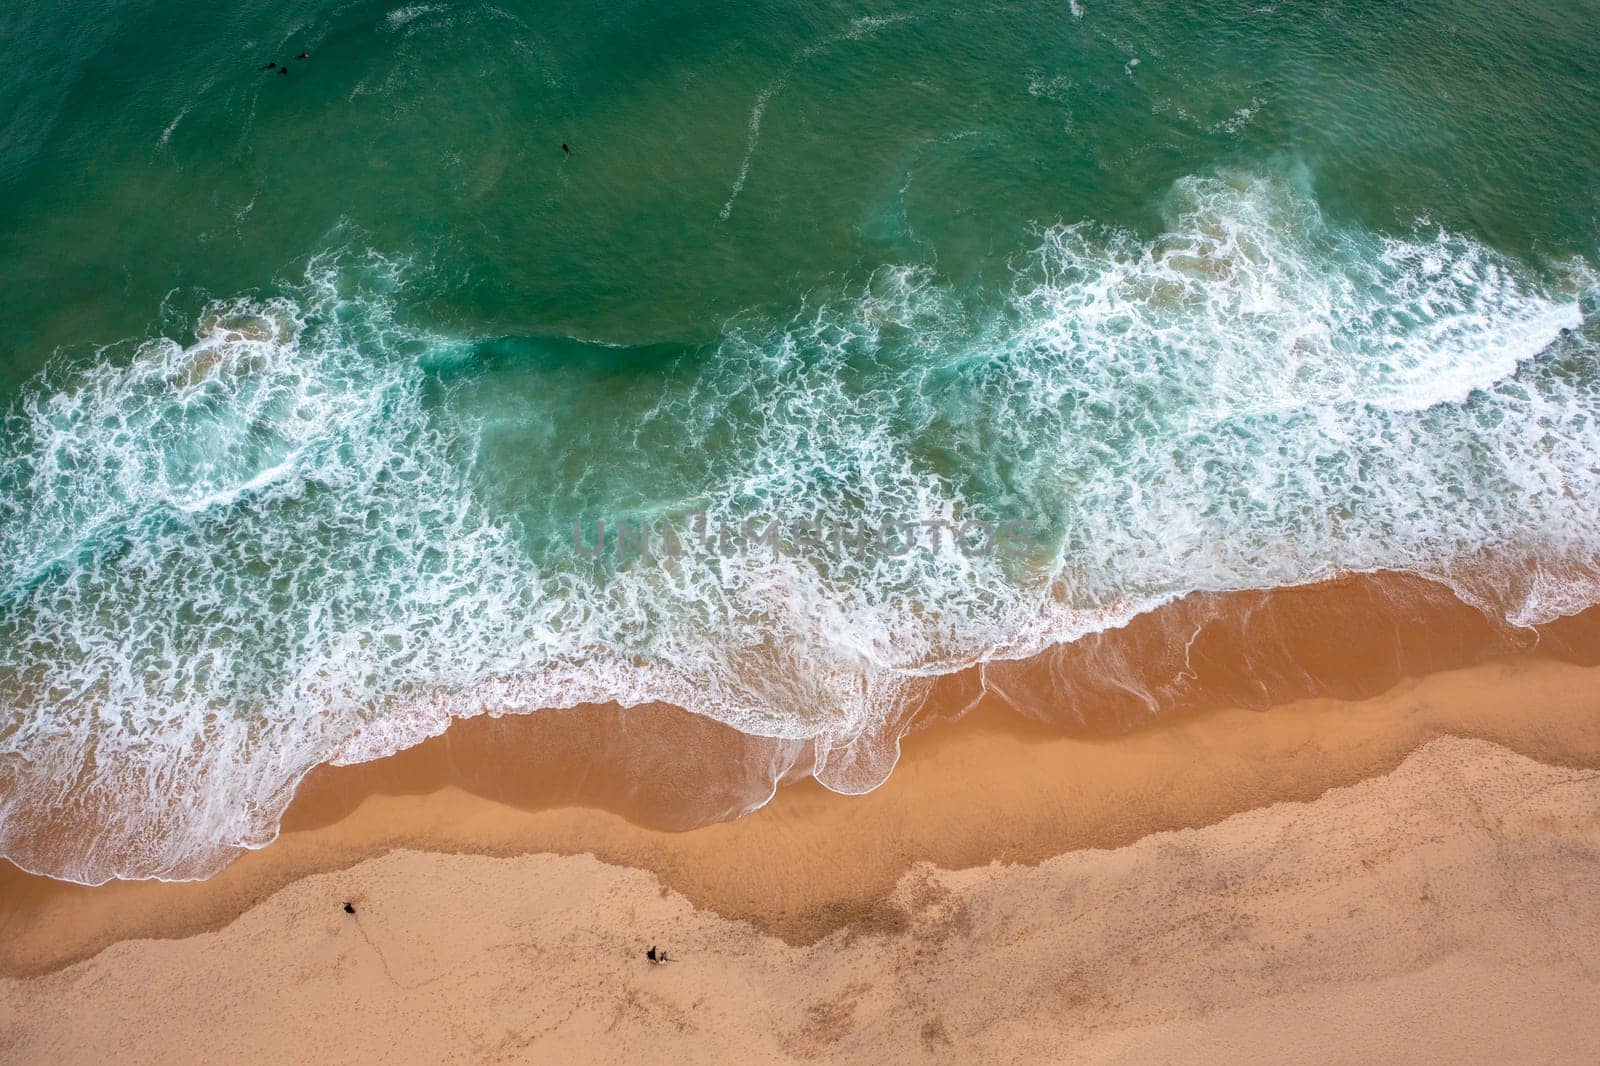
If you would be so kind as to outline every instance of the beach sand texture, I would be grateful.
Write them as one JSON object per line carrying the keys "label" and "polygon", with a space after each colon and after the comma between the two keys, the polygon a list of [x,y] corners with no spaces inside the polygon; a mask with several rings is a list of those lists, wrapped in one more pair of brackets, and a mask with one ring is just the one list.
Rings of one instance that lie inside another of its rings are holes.
{"label": "beach sand texture", "polygon": [[[1066,737],[983,713],[914,734],[889,785],[861,798],[796,785],[750,817],[686,832],[662,832],[594,808],[521,809],[452,785],[427,792],[369,790],[348,813],[298,811],[281,840],[200,884],[117,883],[94,889],[8,874],[0,1010],[11,1061],[167,1060],[624,1061],[643,1053],[700,1061],[879,1060],[886,1055],[930,1061],[1586,1061],[1600,1049],[1595,1021],[1600,866],[1600,672],[1595,669],[1527,656],[1416,678],[1367,701],[1305,700],[1269,710],[1196,713],[1115,739]],[[681,961],[653,969],[642,952],[655,942]]]}
{"label": "beach sand texture", "polygon": [[[497,857],[398,852],[295,882],[221,929],[180,940],[128,941],[51,975],[0,984],[11,1061],[638,1061],[934,1061],[1215,1062],[1581,1062],[1600,1054],[1600,946],[1600,774],[1542,765],[1486,742],[1439,738],[1390,773],[1304,803],[1281,803],[1204,828],[1156,834],[1120,849],[1074,851],[1034,866],[998,863],[954,872],[918,863],[883,898],[881,928],[842,928],[811,944],[793,944],[697,906],[647,871],[607,865],[589,855]],[[668,945],[679,961],[651,968],[641,953],[648,942]],[[358,901],[354,918],[338,908],[346,895]]]}

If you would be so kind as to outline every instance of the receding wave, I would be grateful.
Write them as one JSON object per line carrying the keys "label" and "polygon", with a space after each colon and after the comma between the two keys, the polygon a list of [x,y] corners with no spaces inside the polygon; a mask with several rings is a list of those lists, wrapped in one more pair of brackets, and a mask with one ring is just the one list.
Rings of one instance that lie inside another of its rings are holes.
{"label": "receding wave", "polygon": [[[1588,266],[1520,263],[1459,235],[1428,229],[1397,237],[1330,222],[1295,181],[1238,173],[1178,181],[1153,239],[1087,223],[1044,227],[999,296],[972,293],[922,267],[884,268],[854,290],[809,297],[787,321],[738,318],[707,348],[624,349],[563,339],[438,336],[404,321],[405,267],[374,256],[322,256],[277,296],[216,302],[199,316],[186,343],[162,337],[104,349],[89,366],[56,366],[5,417],[0,453],[0,850],[27,868],[77,880],[208,876],[237,849],[270,841],[298,780],[317,763],[371,760],[438,733],[455,717],[602,702],[667,702],[808,752],[810,771],[836,791],[872,789],[893,767],[900,723],[936,677],[991,659],[1015,659],[1113,627],[1193,592],[1276,588],[1346,572],[1404,570],[1433,578],[1516,625],[1556,618],[1600,601],[1594,501],[1600,498],[1600,381]],[[815,526],[957,528],[965,521],[1021,531],[999,550],[963,550],[949,538],[897,552],[819,536],[784,551],[728,551],[700,543],[647,558],[602,550],[592,532],[621,521],[737,530],[753,520],[787,529]]]}

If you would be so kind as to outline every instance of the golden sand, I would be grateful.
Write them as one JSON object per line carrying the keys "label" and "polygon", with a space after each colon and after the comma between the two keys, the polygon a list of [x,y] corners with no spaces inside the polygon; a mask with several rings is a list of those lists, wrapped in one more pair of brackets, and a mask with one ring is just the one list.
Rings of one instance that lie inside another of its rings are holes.
{"label": "golden sand", "polygon": [[[635,1062],[643,1055],[662,1061],[1164,1062],[1580,1062],[1600,1056],[1600,875],[1600,774],[1542,765],[1485,742],[1441,737],[1411,755],[1397,770],[1303,804],[1277,803],[1201,829],[1152,834],[1114,851],[1075,850],[1033,866],[997,863],[952,872],[917,863],[881,899],[879,920],[800,945],[701,907],[645,870],[605,864],[589,855],[457,856],[404,850],[294,882],[221,929],[180,939],[121,941],[84,962],[35,978],[0,981],[0,1037],[13,1061]],[[831,849],[826,868],[846,871],[871,858],[846,839]],[[653,968],[641,956],[647,943],[665,946],[677,961]]]}
{"label": "golden sand", "polygon": [[[1395,613],[1393,583],[1353,582],[1254,601],[1190,602],[1118,634],[983,678],[955,678],[936,693],[887,785],[865,796],[842,797],[802,780],[747,817],[674,832],[707,812],[695,781],[721,782],[721,804],[741,797],[754,741],[669,708],[598,708],[459,723],[442,737],[386,761],[318,771],[302,788],[279,840],[199,884],[114,883],[94,889],[8,872],[0,878],[1,1038],[29,1058],[160,1057],[200,1046],[216,1057],[354,1059],[401,1049],[406,1059],[634,1059],[641,1044],[700,1059],[1056,1058],[1069,1046],[1085,1061],[1212,1061],[1227,1050],[1262,1061],[1592,1059],[1597,1031],[1572,1004],[1594,993],[1600,909],[1600,666],[1594,666],[1595,613],[1544,631],[1533,648],[1507,655],[1509,636],[1425,589]],[[1190,679],[1163,689],[1163,713],[1151,718],[1142,699],[1087,696],[1110,662],[1139,663],[1153,692],[1175,637],[1198,622],[1182,644]],[[684,954],[683,963],[651,970],[639,954],[654,939]],[[1051,721],[1029,720],[1050,690],[1076,694]],[[639,765],[647,750],[690,752],[698,764]],[[1226,705],[1228,691],[1254,691],[1250,706]],[[1365,698],[1293,698],[1297,688]],[[637,729],[678,746],[640,747]],[[1332,634],[1313,619],[1344,618]]]}

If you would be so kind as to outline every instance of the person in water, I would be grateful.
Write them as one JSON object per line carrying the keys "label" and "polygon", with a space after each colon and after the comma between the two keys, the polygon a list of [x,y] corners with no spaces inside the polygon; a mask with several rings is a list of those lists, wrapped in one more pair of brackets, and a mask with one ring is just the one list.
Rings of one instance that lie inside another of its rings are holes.
{"label": "person in water", "polygon": [[310,58],[310,52],[301,52],[296,58],[299,60],[306,60]]}
{"label": "person in water", "polygon": [[568,144],[563,142],[560,147],[564,154],[570,156],[572,152]]}

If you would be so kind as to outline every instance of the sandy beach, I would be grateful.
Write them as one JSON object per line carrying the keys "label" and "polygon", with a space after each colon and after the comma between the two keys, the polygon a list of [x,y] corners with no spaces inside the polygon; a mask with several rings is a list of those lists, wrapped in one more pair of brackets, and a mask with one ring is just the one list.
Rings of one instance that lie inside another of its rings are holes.
{"label": "sandy beach", "polygon": [[[321,771],[304,785],[279,840],[201,883],[117,882],[91,889],[8,871],[2,882],[0,1010],[13,1061],[160,1060],[201,1049],[206,1060],[355,1060],[379,1053],[399,1061],[626,1061],[645,1043],[666,1055],[707,1060],[873,1060],[890,1053],[927,1060],[1039,1061],[1175,1061],[1576,1061],[1600,1051],[1600,1032],[1575,1005],[1595,997],[1600,891],[1600,667],[1528,652],[1404,679],[1365,699],[1301,698],[1263,710],[1225,706],[1176,714],[1128,732],[1067,730],[982,702],[958,721],[937,718],[905,738],[899,767],[881,790],[842,797],[805,780],[746,817],[679,831],[648,825],[600,768],[558,791],[612,799],[575,806],[486,771],[473,753],[503,752],[527,719],[478,720],[388,761]],[[656,942],[682,961],[652,969],[642,952]]]}

